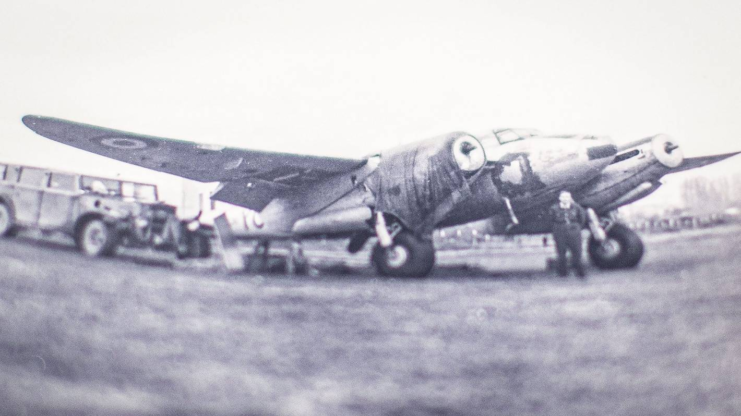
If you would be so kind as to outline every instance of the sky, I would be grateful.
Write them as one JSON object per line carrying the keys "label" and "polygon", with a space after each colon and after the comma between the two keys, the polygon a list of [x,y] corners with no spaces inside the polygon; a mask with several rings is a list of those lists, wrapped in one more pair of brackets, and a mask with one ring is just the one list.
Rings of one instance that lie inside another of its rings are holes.
{"label": "sky", "polygon": [[688,157],[741,150],[741,1],[643,1],[599,2],[582,0],[456,1],[209,1],[29,1],[5,3],[0,22],[0,160],[106,175],[169,182],[169,178],[60,145],[35,135],[19,121],[24,114],[44,115],[156,136],[264,150],[358,158],[386,148],[460,129],[475,134],[493,127],[529,127],[552,133],[606,134],[621,143],[663,132],[678,139]]}

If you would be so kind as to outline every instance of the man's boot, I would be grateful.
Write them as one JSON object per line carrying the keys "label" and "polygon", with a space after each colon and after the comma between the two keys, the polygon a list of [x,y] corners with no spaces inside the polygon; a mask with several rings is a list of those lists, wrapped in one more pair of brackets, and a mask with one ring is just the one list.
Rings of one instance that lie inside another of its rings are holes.
{"label": "man's boot", "polygon": [[581,278],[585,278],[586,276],[584,267],[580,260],[575,264],[575,268],[577,276]]}

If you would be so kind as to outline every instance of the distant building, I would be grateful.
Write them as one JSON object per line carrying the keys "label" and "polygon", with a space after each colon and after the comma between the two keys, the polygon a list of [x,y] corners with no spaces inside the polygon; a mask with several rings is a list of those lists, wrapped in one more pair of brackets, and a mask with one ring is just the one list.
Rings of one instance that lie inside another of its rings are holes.
{"label": "distant building", "polygon": [[723,212],[729,209],[741,207],[741,172],[736,168],[729,169],[729,164],[721,164],[727,169],[714,169],[706,168],[702,171],[684,173],[666,178],[665,183],[657,192],[642,200],[620,209],[621,215],[626,219],[642,219],[666,216],[691,215],[703,215]]}

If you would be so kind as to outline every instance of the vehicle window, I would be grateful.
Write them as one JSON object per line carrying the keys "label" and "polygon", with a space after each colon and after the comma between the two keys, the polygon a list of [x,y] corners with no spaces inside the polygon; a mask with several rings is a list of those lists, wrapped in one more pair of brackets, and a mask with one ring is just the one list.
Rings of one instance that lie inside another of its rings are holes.
{"label": "vehicle window", "polygon": [[50,183],[50,188],[55,189],[61,189],[65,190],[72,191],[76,190],[75,182],[76,178],[75,175],[56,173],[52,173]]}
{"label": "vehicle window", "polygon": [[8,167],[6,171],[6,176],[5,174],[6,181],[14,183],[17,182],[21,171],[21,168],[17,166],[13,167]]}
{"label": "vehicle window", "polygon": [[101,178],[83,176],[81,181],[82,183],[82,189],[89,192],[93,192],[110,195],[121,195],[121,182],[116,180]]}
{"label": "vehicle window", "polygon": [[130,199],[134,199],[135,197],[135,186],[133,183],[129,182],[122,182],[121,187],[121,193],[124,198]]}
{"label": "vehicle window", "polygon": [[46,172],[44,170],[35,168],[23,168],[21,172],[20,183],[23,184],[33,186],[45,186],[45,181],[47,178]]}
{"label": "vehicle window", "polygon": [[0,165],[0,180],[5,180],[6,170],[7,172],[7,166],[5,165]]}
{"label": "vehicle window", "polygon": [[135,184],[135,198],[140,201],[145,202],[153,202],[157,201],[157,190],[156,186],[149,185]]}

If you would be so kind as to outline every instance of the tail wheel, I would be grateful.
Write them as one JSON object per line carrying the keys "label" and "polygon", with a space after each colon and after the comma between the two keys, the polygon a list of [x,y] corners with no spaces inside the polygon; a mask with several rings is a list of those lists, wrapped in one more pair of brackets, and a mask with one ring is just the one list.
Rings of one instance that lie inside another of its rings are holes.
{"label": "tail wheel", "polygon": [[592,261],[597,267],[604,269],[615,269],[636,267],[640,261],[644,253],[644,245],[640,238],[633,230],[622,224],[614,224],[607,233],[607,239],[603,242],[598,242],[594,238],[590,238],[589,245],[589,254]]}
{"label": "tail wheel", "polygon": [[116,239],[113,231],[110,226],[100,219],[92,219],[83,224],[77,236],[77,245],[81,252],[86,255],[91,257],[112,255],[116,247]]}
{"label": "tail wheel", "polygon": [[407,232],[402,232],[395,237],[392,246],[387,248],[381,247],[378,243],[374,248],[372,254],[371,259],[379,273],[384,276],[401,277],[423,277],[428,275],[434,265],[435,255],[434,247],[432,241],[426,241],[418,238],[412,234]]}
{"label": "tail wheel", "polygon": [[0,201],[0,236],[13,236],[15,233],[15,218],[13,212],[8,205]]}

